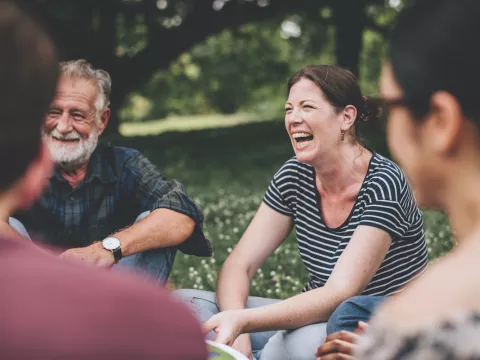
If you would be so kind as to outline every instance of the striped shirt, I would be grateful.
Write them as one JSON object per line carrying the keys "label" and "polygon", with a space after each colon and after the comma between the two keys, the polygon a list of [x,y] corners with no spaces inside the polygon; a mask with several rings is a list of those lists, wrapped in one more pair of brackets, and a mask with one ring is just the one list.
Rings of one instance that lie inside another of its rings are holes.
{"label": "striped shirt", "polygon": [[360,225],[375,227],[385,231],[392,236],[392,243],[380,267],[361,295],[389,295],[398,291],[415,276],[425,269],[428,260],[424,232],[422,215],[414,200],[411,188],[402,170],[394,163],[381,155],[374,153],[370,161],[367,173],[350,214],[344,223],[336,228],[329,228],[322,219],[320,208],[320,198],[316,185],[314,167],[299,162],[295,157],[287,161],[275,175],[264,197],[264,202],[274,210],[282,214],[293,217],[300,255],[310,275],[310,280],[303,291],[307,291],[322,286],[327,282],[338,259],[348,244],[356,228]]}

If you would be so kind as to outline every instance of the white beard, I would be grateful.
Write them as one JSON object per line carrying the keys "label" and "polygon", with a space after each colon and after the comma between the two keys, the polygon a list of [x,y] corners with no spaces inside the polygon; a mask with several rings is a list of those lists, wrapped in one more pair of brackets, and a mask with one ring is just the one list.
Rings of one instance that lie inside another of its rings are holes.
{"label": "white beard", "polygon": [[[44,138],[50,151],[52,157],[56,165],[62,169],[69,172],[73,171],[77,169],[88,162],[98,143],[98,130],[95,128],[86,140],[83,140],[78,132],[74,130],[66,135],[62,135],[55,127],[50,133],[44,133]],[[71,140],[75,139],[79,140],[77,143],[63,144],[52,138],[54,137],[61,140]]]}

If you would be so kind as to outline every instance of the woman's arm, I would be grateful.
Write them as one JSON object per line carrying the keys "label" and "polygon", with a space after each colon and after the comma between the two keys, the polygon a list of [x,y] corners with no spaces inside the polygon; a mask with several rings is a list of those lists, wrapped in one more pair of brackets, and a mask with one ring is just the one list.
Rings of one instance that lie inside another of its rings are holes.
{"label": "woman's arm", "polygon": [[295,296],[278,303],[258,308],[239,311],[223,312],[210,319],[205,325],[205,330],[214,330],[218,333],[217,342],[231,343],[239,334],[269,330],[294,329],[313,323],[326,321],[338,305],[343,301],[362,292],[379,268],[391,244],[391,236],[383,230],[367,226],[359,226],[355,231],[348,245],[339,258],[331,276],[324,287],[309,291]]}
{"label": "woman's arm", "polygon": [[245,314],[245,332],[249,332],[282,329],[295,329],[313,323],[326,321],[339,304],[345,300],[361,293],[376,273],[386,255],[391,243],[391,236],[384,231],[374,227],[359,226],[355,231],[348,245],[339,258],[330,278],[323,287],[307,292],[298,295],[278,303],[261,308],[248,310]]}
{"label": "woman's arm", "polygon": [[237,245],[224,263],[219,274],[216,293],[217,297],[217,302],[221,310],[244,309],[248,297],[249,282],[253,277],[256,271],[284,240],[293,227],[293,221],[291,217],[279,213],[262,203],[253,219]]}

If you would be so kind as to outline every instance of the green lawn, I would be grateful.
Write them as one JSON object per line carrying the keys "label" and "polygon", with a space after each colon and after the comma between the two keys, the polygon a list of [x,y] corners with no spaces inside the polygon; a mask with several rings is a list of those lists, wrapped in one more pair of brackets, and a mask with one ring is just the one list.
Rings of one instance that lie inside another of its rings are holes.
{"label": "green lawn", "polygon": [[[198,258],[181,254],[177,255],[171,279],[176,287],[213,290],[215,285],[219,268],[244,231],[262,200],[263,195],[273,175],[285,161],[293,155],[282,121],[266,121],[221,128],[215,128],[193,131],[164,132],[153,136],[131,136],[112,140],[113,143],[139,149],[161,169],[167,177],[178,179],[184,183],[192,196],[204,208],[205,218],[205,233],[212,240],[214,247],[214,258]],[[251,285],[251,295],[285,298],[301,290],[307,278],[292,233],[259,271]],[[427,238],[431,259],[442,254],[451,247],[451,239],[448,224],[443,216],[432,212],[425,212]],[[382,141],[366,143],[375,149],[385,147]],[[142,124],[136,124],[139,134]],[[151,128],[152,124],[144,124],[145,128]]]}
{"label": "green lawn", "polygon": [[244,124],[268,121],[272,121],[271,116],[264,115],[260,116],[255,114],[245,113],[230,114],[232,115],[216,114],[198,116],[194,115],[190,116],[170,116],[164,119],[148,121],[149,122],[127,123],[121,124],[120,129],[120,133],[125,136],[135,136],[156,135],[170,131],[185,131],[209,129],[230,127]]}

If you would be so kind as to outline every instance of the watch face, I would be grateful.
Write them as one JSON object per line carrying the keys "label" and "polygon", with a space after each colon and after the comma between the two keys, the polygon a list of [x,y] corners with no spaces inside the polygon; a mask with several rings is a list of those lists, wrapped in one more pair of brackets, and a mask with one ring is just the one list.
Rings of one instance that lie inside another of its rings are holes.
{"label": "watch face", "polygon": [[109,237],[102,241],[103,246],[108,250],[114,250],[120,247],[120,242],[117,238]]}

